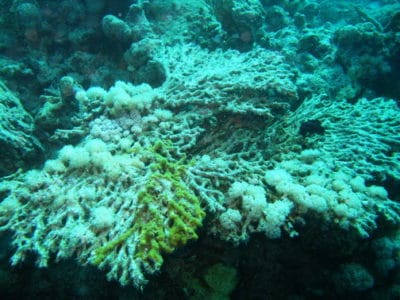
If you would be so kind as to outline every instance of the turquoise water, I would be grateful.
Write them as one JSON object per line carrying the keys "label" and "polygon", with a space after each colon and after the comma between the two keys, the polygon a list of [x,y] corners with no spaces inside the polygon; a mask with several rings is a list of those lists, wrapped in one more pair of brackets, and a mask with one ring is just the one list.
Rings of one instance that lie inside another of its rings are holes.
{"label": "turquoise water", "polygon": [[346,299],[400,299],[400,60],[400,3],[396,1],[271,1],[263,0],[139,1],[48,1],[10,0],[1,2],[0,27],[0,287],[2,299]]}

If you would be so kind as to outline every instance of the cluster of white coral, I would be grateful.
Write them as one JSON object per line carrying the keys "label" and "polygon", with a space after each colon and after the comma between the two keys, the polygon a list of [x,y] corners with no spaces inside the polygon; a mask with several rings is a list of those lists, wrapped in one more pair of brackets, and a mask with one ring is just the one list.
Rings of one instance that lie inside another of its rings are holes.
{"label": "cluster of white coral", "polygon": [[343,228],[347,229],[351,227],[356,228],[361,235],[366,237],[377,226],[376,221],[379,216],[384,216],[394,222],[400,222],[397,205],[389,200],[387,192],[383,187],[374,185],[366,186],[364,179],[348,169],[338,168],[333,155],[316,150],[305,150],[298,154],[290,154],[285,156],[285,160],[276,164],[274,169],[265,172],[265,180],[275,198],[280,199],[289,199],[294,205],[298,216],[305,215],[309,213],[316,213],[320,215],[327,221],[336,223]]}
{"label": "cluster of white coral", "polygon": [[[0,219],[3,229],[13,229],[16,233],[14,244],[17,250],[12,259],[14,265],[25,258],[27,252],[32,251],[38,256],[38,266],[46,266],[53,252],[59,260],[76,254],[81,262],[87,262],[94,255],[93,251],[108,241],[116,238],[134,224],[138,190],[145,184],[146,173],[143,162],[136,156],[120,151],[113,154],[102,140],[89,138],[79,146],[66,146],[60,150],[57,158],[47,161],[43,169],[30,171],[12,181],[2,185],[2,190],[10,189],[10,193],[0,205]],[[111,253],[109,260],[115,259],[109,276],[120,280],[123,285],[133,281],[137,286],[143,284],[144,278],[139,261],[134,258],[136,243],[134,236],[122,246],[121,251]]]}
{"label": "cluster of white coral", "polygon": [[223,234],[224,239],[232,241],[236,243],[247,240],[251,232],[264,232],[268,238],[279,238],[281,235],[281,227],[285,225],[287,218],[293,207],[293,203],[287,199],[283,199],[275,202],[267,202],[266,193],[263,187],[249,184],[245,182],[234,182],[228,192],[227,204],[228,208],[220,215],[218,220],[220,227],[219,231]]}
{"label": "cluster of white coral", "polygon": [[329,153],[314,149],[308,149],[298,153],[292,152],[281,156],[282,161],[274,161],[272,170],[265,165],[265,172],[260,172],[259,185],[250,184],[246,182],[234,182],[226,193],[221,211],[212,231],[219,234],[222,238],[236,243],[248,239],[250,233],[255,232],[263,233],[270,238],[277,238],[281,236],[282,230],[291,236],[297,235],[295,223],[305,223],[308,217],[317,216],[325,222],[336,224],[345,230],[354,229],[363,237],[368,237],[377,226],[378,217],[395,224],[400,222],[400,207],[396,202],[389,200],[387,191],[381,186],[372,185],[366,186],[364,178],[346,167],[340,168],[341,164],[335,160],[335,156]]}

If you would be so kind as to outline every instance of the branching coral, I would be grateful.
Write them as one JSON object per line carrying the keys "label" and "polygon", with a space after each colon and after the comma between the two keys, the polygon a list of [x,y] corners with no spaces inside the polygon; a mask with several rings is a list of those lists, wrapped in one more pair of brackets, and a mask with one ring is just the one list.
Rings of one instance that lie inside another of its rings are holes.
{"label": "branching coral", "polygon": [[[68,145],[61,149],[57,158],[48,160],[42,169],[17,174],[0,184],[0,230],[13,230],[16,251],[12,259],[13,264],[23,261],[29,251],[37,254],[39,266],[46,266],[52,254],[58,260],[75,255],[82,264],[91,263],[108,271],[108,278],[141,287],[147,282],[146,275],[159,271],[163,263],[163,256],[197,238],[197,232],[207,211],[206,232],[235,243],[246,241],[253,232],[263,233],[269,238],[277,238],[285,234],[292,236],[302,232],[296,224],[304,224],[313,216],[346,229],[354,229],[365,238],[377,227],[380,219],[393,224],[400,223],[399,205],[388,198],[387,191],[381,186],[364,183],[382,172],[398,179],[399,115],[395,102],[379,98],[372,100],[361,99],[355,104],[316,97],[307,100],[292,112],[285,109],[298,100],[291,73],[276,53],[257,48],[248,53],[240,54],[231,51],[210,53],[193,46],[183,46],[180,50],[173,48],[159,53],[158,57],[166,66],[169,78],[161,88],[154,89],[147,85],[136,86],[119,81],[108,91],[96,87],[76,94],[80,105],[87,108],[94,106],[99,114],[88,125],[88,135],[77,145]],[[310,119],[319,120],[325,130],[318,135],[300,135],[300,124]],[[258,127],[250,116],[259,116]]]}
{"label": "branching coral", "polygon": [[294,75],[290,70],[288,65],[284,63],[283,58],[279,53],[255,47],[252,51],[241,53],[233,50],[225,51],[218,50],[214,51],[207,51],[193,45],[186,45],[177,47],[169,47],[158,51],[155,58],[162,62],[167,70],[167,80],[163,87],[166,93],[168,101],[171,106],[195,105],[201,107],[208,107],[217,111],[233,112],[243,114],[249,113],[273,119],[277,111],[283,112],[298,100],[296,87],[293,82]]}
{"label": "branching coral", "polygon": [[169,253],[173,251],[178,247],[184,245],[191,239],[197,239],[196,228],[200,226],[203,218],[205,214],[200,205],[200,201],[186,185],[182,180],[186,173],[186,167],[182,161],[172,162],[165,157],[163,152],[167,151],[166,145],[160,141],[153,146],[147,157],[152,160],[151,164],[148,166],[152,171],[143,189],[138,192],[137,209],[136,213],[137,217],[134,225],[120,236],[95,251],[94,264],[100,264],[108,254],[121,244],[125,242],[130,236],[137,235],[138,240],[136,258],[143,264],[147,272],[153,273],[161,268],[163,262],[162,253]]}

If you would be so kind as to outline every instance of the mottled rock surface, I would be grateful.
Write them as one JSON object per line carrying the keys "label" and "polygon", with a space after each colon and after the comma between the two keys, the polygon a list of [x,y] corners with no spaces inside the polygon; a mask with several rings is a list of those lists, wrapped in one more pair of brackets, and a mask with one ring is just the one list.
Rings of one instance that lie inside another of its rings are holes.
{"label": "mottled rock surface", "polygon": [[0,150],[0,175],[2,176],[7,175],[23,167],[27,164],[32,162],[36,157],[40,155],[43,149],[40,143],[34,136],[34,123],[33,119],[27,111],[23,107],[18,97],[5,86],[4,83],[0,82]]}

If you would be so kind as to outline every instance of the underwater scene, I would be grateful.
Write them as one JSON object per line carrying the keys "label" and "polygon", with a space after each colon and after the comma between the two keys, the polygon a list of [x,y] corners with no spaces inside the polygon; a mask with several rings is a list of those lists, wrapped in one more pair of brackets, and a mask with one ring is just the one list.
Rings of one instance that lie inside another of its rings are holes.
{"label": "underwater scene", "polygon": [[319,1],[315,0],[58,0],[0,0],[0,299],[261,299],[400,299],[400,0]]}

